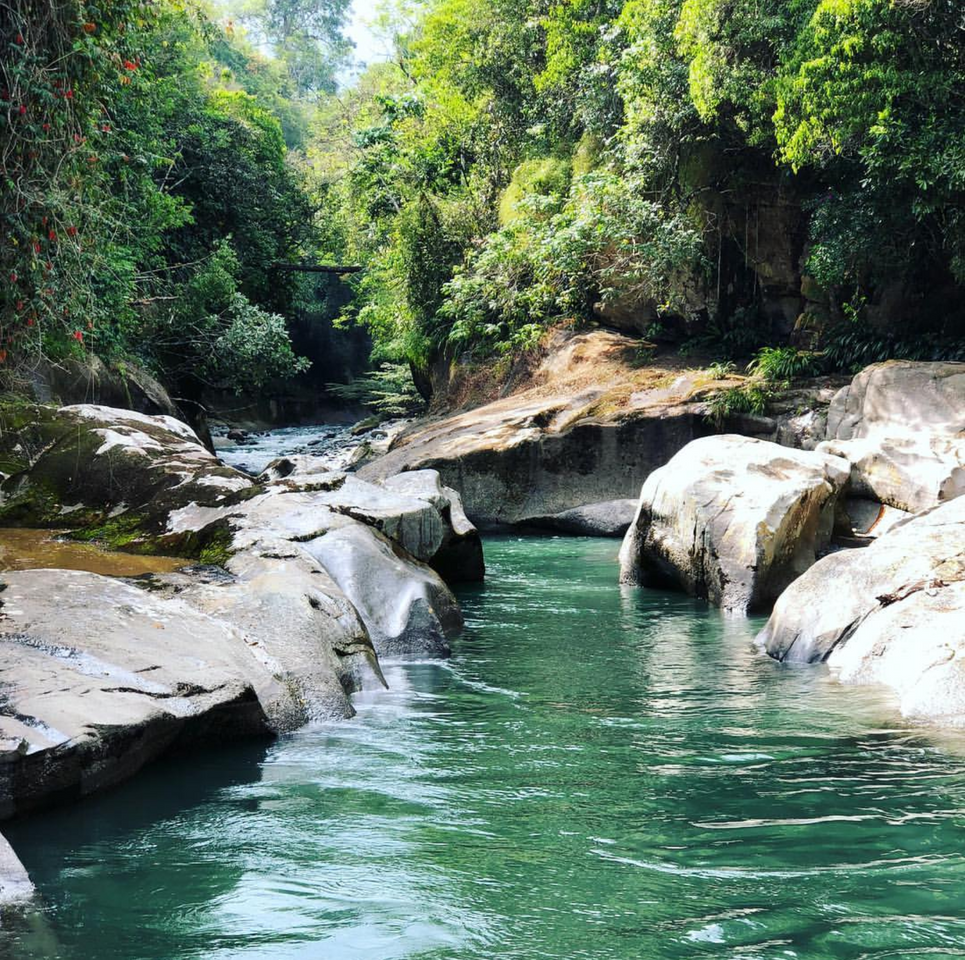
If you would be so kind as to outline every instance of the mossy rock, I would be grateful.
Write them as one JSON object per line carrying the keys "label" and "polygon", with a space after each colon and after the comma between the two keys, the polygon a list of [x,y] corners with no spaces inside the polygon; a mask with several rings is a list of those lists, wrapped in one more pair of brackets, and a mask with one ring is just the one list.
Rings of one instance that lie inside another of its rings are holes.
{"label": "mossy rock", "polygon": [[[110,408],[82,406],[56,409],[35,407],[10,434],[9,450],[26,454],[27,465],[3,481],[0,525],[71,528],[78,539],[93,540],[114,548],[138,552],[166,552],[179,545],[163,543],[171,512],[190,505],[221,507],[243,500],[261,489],[243,474],[226,466],[201,446],[189,428],[169,418],[147,416]],[[206,549],[213,558],[225,554],[206,541],[182,545],[183,555],[198,559]]]}

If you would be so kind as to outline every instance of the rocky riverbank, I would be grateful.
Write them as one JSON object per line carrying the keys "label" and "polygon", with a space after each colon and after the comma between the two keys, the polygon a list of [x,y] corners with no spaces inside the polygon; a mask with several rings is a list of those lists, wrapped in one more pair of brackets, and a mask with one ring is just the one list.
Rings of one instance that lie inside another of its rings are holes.
{"label": "rocky riverbank", "polygon": [[827,662],[836,676],[845,683],[883,683],[893,688],[905,717],[965,727],[965,498],[965,364],[893,362],[866,368],[834,397],[827,415],[826,438],[811,451],[792,451],[772,443],[724,435],[692,442],[644,483],[637,514],[623,544],[621,575],[625,582],[676,586],[736,614],[775,607],[758,643],[769,655],[785,662]]}
{"label": "rocky riverbank", "polygon": [[[461,492],[467,513],[480,528],[529,526],[580,534],[622,535],[631,523],[643,481],[691,441],[718,432],[709,419],[711,397],[743,379],[690,364],[679,358],[640,362],[640,341],[605,329],[582,332],[559,331],[521,387],[487,404],[414,424],[393,439],[388,453],[360,467],[358,475],[373,480],[411,469],[437,469],[445,482]],[[820,379],[799,390],[787,391],[769,416],[743,416],[732,425],[738,433],[805,446],[819,430],[823,439],[824,412],[839,383]]]}
{"label": "rocky riverbank", "polygon": [[[277,458],[256,478],[218,460],[183,421],[101,406],[16,405],[4,411],[0,447],[0,524],[69,529],[72,537],[130,551],[183,557],[183,569],[125,579],[66,569],[7,572],[0,604],[0,818],[108,788],[167,751],[241,737],[269,737],[312,721],[351,715],[350,693],[382,682],[380,656],[444,656],[463,619],[448,584],[484,577],[482,547],[474,523],[624,537],[621,579],[684,590],[738,616],[775,609],[758,643],[783,662],[826,662],[843,682],[889,684],[909,718],[965,726],[964,618],[965,364],[892,363],[871,367],[843,386],[820,380],[788,394],[768,416],[739,418],[722,435],[708,417],[712,395],[730,384],[709,371],[628,364],[626,337],[600,330],[563,337],[523,390],[483,406],[384,432],[360,452],[361,468],[351,473],[309,453]],[[0,884],[23,895],[15,862],[7,859]]]}
{"label": "rocky riverbank", "polygon": [[74,538],[102,540],[127,550],[181,555],[197,562],[177,572],[122,579],[63,569],[8,571],[0,605],[0,817],[93,793],[129,776],[150,760],[169,750],[244,736],[269,736],[318,719],[351,715],[350,692],[382,681],[378,656],[445,656],[449,640],[461,628],[461,613],[445,581],[483,577],[480,538],[462,511],[458,495],[429,470],[371,484],[308,457],[280,460],[256,480],[221,464],[180,421],[97,406],[36,409],[18,429],[4,434],[4,455],[21,466],[0,485],[2,523],[72,527]]}
{"label": "rocky riverbank", "polygon": [[965,479],[965,364],[892,362],[869,367],[849,381],[818,380],[777,391],[766,413],[710,423],[711,398],[737,378],[669,363],[635,366],[622,335],[599,330],[560,335],[521,389],[487,404],[414,425],[393,440],[387,454],[362,466],[358,475],[374,480],[405,470],[431,468],[462,492],[469,517],[482,526],[536,527],[572,533],[625,536],[620,560],[623,582],[677,588],[717,605],[731,615],[775,611],[759,642],[779,660],[827,661],[842,681],[887,683],[895,689],[907,717],[965,726],[965,673],[959,674],[958,661],[965,639],[957,598],[964,528],[957,517]]}

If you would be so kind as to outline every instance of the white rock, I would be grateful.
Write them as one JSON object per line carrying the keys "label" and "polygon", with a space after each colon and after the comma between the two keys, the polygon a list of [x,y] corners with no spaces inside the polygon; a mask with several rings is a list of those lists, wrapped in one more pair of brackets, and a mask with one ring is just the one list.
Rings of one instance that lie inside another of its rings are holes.
{"label": "white rock", "polygon": [[771,442],[727,434],[693,441],[645,481],[635,521],[627,532],[620,554],[622,582],[676,587],[739,615],[768,607],[789,583],[811,566],[831,538],[836,501],[848,478],[848,462],[818,453],[785,448]]}

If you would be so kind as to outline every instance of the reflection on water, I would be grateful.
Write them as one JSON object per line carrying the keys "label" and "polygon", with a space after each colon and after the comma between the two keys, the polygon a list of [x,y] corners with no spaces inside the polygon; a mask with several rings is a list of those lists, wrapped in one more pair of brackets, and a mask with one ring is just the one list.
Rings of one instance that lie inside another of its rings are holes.
{"label": "reflection on water", "polygon": [[0,571],[42,568],[56,568],[87,571],[108,576],[130,577],[148,573],[170,572],[185,566],[191,561],[163,556],[141,556],[108,550],[95,545],[58,539],[55,531],[20,528],[0,528]]}
{"label": "reflection on water", "polygon": [[750,644],[757,624],[733,621],[677,595],[616,587],[615,544],[603,541],[503,538],[487,542],[488,583],[461,591],[469,628],[450,661],[395,664],[386,669],[391,689],[358,696],[356,719],[300,732],[259,751],[238,750],[171,760],[117,791],[70,810],[8,825],[7,833],[40,887],[59,946],[39,946],[23,956],[111,960],[353,960],[517,958],[521,960],[691,960],[695,958],[944,958],[965,956],[965,765],[957,739],[941,744],[900,724],[884,692],[835,686],[820,668],[787,669],[757,655]]}

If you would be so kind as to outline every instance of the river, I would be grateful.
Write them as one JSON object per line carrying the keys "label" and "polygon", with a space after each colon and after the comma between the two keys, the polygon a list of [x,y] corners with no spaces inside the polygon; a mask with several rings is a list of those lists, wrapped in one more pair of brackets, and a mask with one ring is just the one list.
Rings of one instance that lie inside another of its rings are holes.
{"label": "river", "polygon": [[460,590],[468,625],[450,661],[388,664],[389,691],[358,695],[356,719],[299,732],[276,742],[163,762],[108,795],[4,827],[49,906],[43,947],[20,944],[19,956],[89,960],[474,960],[478,958],[632,960],[691,958],[945,958],[965,956],[965,767],[961,740],[940,740],[900,723],[885,692],[838,687],[821,668],[783,668],[752,650],[756,622],[732,621],[683,596],[616,586],[616,542],[596,540],[504,537],[487,540],[488,583]]}

